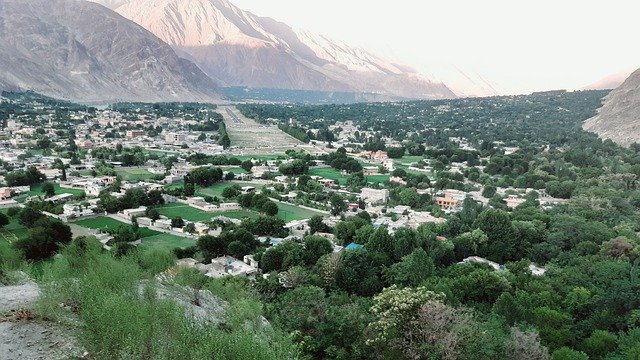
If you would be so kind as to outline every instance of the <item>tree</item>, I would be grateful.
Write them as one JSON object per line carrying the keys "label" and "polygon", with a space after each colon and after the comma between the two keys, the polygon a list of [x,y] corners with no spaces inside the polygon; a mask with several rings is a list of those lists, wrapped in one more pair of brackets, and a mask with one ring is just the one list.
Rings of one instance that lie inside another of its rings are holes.
{"label": "tree", "polygon": [[387,271],[386,275],[388,283],[403,286],[417,286],[432,275],[435,270],[435,265],[432,258],[428,256],[426,252],[422,248],[418,248],[408,255],[404,256],[401,261],[392,265]]}
{"label": "tree", "polygon": [[323,256],[329,254],[333,251],[333,246],[330,241],[323,237],[310,235],[304,238],[304,256],[305,264],[310,266],[315,265],[318,260]]}
{"label": "tree", "polygon": [[508,342],[506,351],[507,355],[510,359],[546,360],[550,360],[548,349],[540,343],[539,335],[534,331],[528,331],[526,332],[516,327],[512,327],[510,331],[510,341]]}
{"label": "tree", "polygon": [[383,285],[379,277],[379,273],[383,265],[383,260],[378,256],[366,250],[366,248],[347,252],[342,256],[341,264],[336,273],[336,283],[338,287],[348,292],[363,296],[371,296],[377,293],[382,289]]}
{"label": "tree", "polygon": [[253,162],[250,160],[246,160],[242,162],[240,166],[241,166],[242,170],[243,169],[247,172],[251,172],[251,170],[253,166]]}
{"label": "tree", "polygon": [[335,193],[333,193],[330,197],[331,210],[331,214],[335,216],[339,215],[347,209],[347,205],[341,196]]}
{"label": "tree", "polygon": [[28,260],[34,261],[38,261],[46,259],[50,257],[56,253],[62,244],[66,244],[70,242],[72,238],[72,234],[69,226],[57,220],[44,217],[34,223],[27,236],[21,239],[16,242],[16,248],[20,250]]}
{"label": "tree", "polygon": [[10,223],[10,219],[5,213],[1,212],[0,213],[0,228],[2,228]]}
{"label": "tree", "polygon": [[567,347],[563,347],[554,351],[551,357],[551,360],[589,360],[589,356],[583,352],[577,351]]}
{"label": "tree", "polygon": [[482,192],[482,196],[488,199],[489,199],[495,196],[497,191],[496,187],[492,185],[486,185],[483,190]]}
{"label": "tree", "polygon": [[481,254],[489,257],[495,261],[502,262],[506,260],[520,260],[515,255],[520,249],[516,248],[516,243],[514,237],[514,230],[508,213],[502,210],[490,209],[485,209],[476,219],[475,226],[484,232],[488,238],[488,242],[481,250]]}
{"label": "tree", "polygon": [[209,235],[205,235],[198,238],[197,242],[197,246],[203,254],[205,263],[210,263],[211,259],[216,258],[225,254],[227,243],[225,238],[219,237],[214,237]]}
{"label": "tree", "polygon": [[276,203],[272,201],[266,201],[261,207],[261,212],[262,212],[269,216],[274,216],[278,214],[279,209]]}
{"label": "tree", "polygon": [[323,217],[320,215],[314,215],[314,216],[310,218],[308,222],[309,230],[310,233],[313,234],[317,232],[323,233],[332,231],[331,230],[331,228],[323,222]]}
{"label": "tree", "polygon": [[195,224],[192,221],[184,226],[183,230],[188,233],[193,234],[196,232]]}
{"label": "tree", "polygon": [[148,209],[146,214],[148,218],[149,218],[153,221],[160,219],[160,215],[157,209],[151,208],[149,209]]}
{"label": "tree", "polygon": [[184,220],[180,217],[176,217],[171,219],[171,227],[176,228],[182,228],[186,225],[185,224]]}
{"label": "tree", "polygon": [[42,191],[45,193],[47,197],[51,197],[55,195],[55,187],[53,183],[50,182],[46,182],[42,184]]}
{"label": "tree", "polygon": [[232,199],[237,197],[241,193],[241,189],[239,185],[235,184],[236,185],[229,186],[224,188],[222,192],[222,196],[226,199]]}

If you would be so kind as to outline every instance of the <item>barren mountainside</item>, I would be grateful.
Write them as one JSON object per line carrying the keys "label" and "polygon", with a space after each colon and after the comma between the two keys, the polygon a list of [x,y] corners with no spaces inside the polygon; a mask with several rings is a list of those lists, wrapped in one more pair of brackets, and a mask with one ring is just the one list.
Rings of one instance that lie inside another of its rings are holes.
{"label": "barren mountainside", "polygon": [[624,146],[628,146],[635,142],[640,143],[640,68],[630,75],[624,83],[605,97],[604,104],[602,108],[598,110],[598,114],[584,123],[583,128],[587,131],[593,132],[605,139],[610,139],[619,144]]}
{"label": "barren mountainside", "polygon": [[12,90],[31,90],[55,97],[87,102],[103,102],[119,100],[153,101],[166,100],[209,100],[217,98],[215,83],[194,64],[178,57],[171,47],[146,30],[109,9],[90,2],[70,0],[1,0],[0,8],[0,88]]}
{"label": "barren mountainside", "polygon": [[[452,98],[456,95],[441,82],[427,79],[413,70],[384,60],[364,50],[351,47],[308,32],[297,31],[285,24],[266,17],[260,17],[242,10],[225,0],[131,0],[117,7],[116,11],[147,29],[172,46],[181,54],[196,62],[208,75],[224,85],[307,90],[373,92],[400,97],[419,98]],[[104,0],[96,0],[108,6],[114,6]]]}

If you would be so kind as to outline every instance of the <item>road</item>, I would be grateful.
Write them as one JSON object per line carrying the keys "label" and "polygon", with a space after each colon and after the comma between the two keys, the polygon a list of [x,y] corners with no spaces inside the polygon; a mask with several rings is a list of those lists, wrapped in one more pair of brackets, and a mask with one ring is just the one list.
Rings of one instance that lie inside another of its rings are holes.
{"label": "road", "polygon": [[240,125],[244,124],[244,122],[230,109],[232,108],[227,107],[226,110],[227,113],[231,118],[234,123]]}

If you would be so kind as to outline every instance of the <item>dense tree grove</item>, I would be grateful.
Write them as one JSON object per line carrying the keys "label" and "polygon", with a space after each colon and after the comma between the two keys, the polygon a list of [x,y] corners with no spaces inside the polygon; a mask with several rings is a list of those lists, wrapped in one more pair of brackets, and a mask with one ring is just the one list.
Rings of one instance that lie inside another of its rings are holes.
{"label": "dense tree grove", "polygon": [[[386,149],[394,157],[410,155],[422,156],[434,170],[434,181],[399,168],[392,173],[407,182],[406,186],[391,185],[390,204],[405,204],[414,208],[433,209],[429,195],[421,198],[415,189],[472,189],[468,181],[482,185],[482,195],[489,199],[488,206],[467,198],[461,211],[448,215],[446,225],[424,224],[416,229],[389,230],[372,224],[365,216],[350,217],[337,223],[332,232],[339,244],[362,246],[321,256],[314,264],[303,261],[305,247],[291,243],[278,244],[264,253],[260,262],[264,271],[279,271],[287,286],[268,277],[255,284],[270,310],[269,318],[293,334],[295,341],[309,357],[343,359],[393,358],[420,359],[630,359],[640,355],[640,284],[637,268],[640,257],[640,193],[637,182],[640,175],[640,145],[624,149],[580,130],[581,122],[594,114],[605,92],[551,92],[520,96],[389,104],[364,104],[312,106],[243,105],[242,111],[253,118],[296,118],[300,127],[323,128],[341,121],[351,121],[376,135],[365,139],[356,134],[351,141],[364,143],[368,150]],[[515,209],[506,208],[498,188],[533,189]],[[322,158],[333,168],[349,171],[344,150]],[[495,266],[484,263],[462,263],[463,259],[476,255],[495,262]],[[401,142],[404,153],[384,144],[383,137]],[[314,232],[327,231],[320,218],[310,223]],[[454,163],[465,163],[468,167],[457,174],[447,170]],[[465,138],[476,150],[462,149],[456,138]],[[544,206],[545,196],[565,200],[552,206]],[[546,269],[543,275],[531,273],[533,264]]]}

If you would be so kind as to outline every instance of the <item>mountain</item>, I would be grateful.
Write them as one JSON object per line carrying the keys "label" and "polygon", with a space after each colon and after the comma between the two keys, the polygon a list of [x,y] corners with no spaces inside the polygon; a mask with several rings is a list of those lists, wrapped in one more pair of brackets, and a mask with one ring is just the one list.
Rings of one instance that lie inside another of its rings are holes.
{"label": "mountain", "polygon": [[589,85],[585,86],[582,90],[605,90],[618,88],[629,76],[633,71],[633,69],[631,69],[607,76]]}
{"label": "mountain", "polygon": [[617,88],[610,93],[605,97],[603,106],[598,110],[598,114],[584,123],[583,129],[598,134],[601,138],[610,139],[619,144],[624,146],[628,146],[635,142],[640,143],[640,68],[634,72]]}
{"label": "mountain", "polygon": [[11,90],[32,90],[49,96],[86,102],[105,102],[123,100],[149,101],[190,100],[209,100],[217,98],[215,83],[194,64],[179,57],[171,47],[143,28],[111,10],[97,4],[72,0],[0,0],[0,89]]}
{"label": "mountain", "polygon": [[[407,67],[386,61],[364,50],[352,47],[306,31],[297,31],[285,24],[266,17],[260,17],[242,10],[225,0],[130,0],[114,10],[144,27],[172,46],[180,54],[193,61],[211,77],[226,86],[244,86],[258,88],[290,89],[353,92],[368,92],[390,95],[401,98],[452,98],[456,95],[441,82],[428,79]],[[111,7],[114,0],[94,0]]]}

